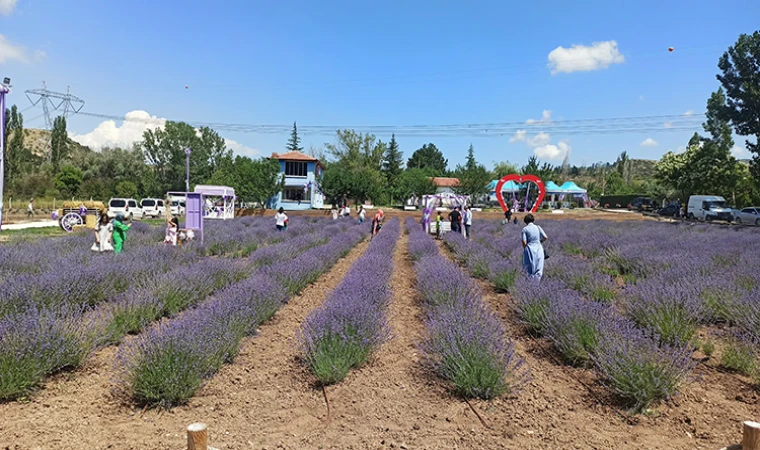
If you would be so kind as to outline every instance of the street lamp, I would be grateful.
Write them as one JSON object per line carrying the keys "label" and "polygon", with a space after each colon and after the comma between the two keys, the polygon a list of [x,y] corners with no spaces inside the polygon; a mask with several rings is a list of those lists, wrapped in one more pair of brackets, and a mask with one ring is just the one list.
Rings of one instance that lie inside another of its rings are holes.
{"label": "street lamp", "polygon": [[10,78],[5,77],[0,85],[0,231],[2,228],[2,217],[4,188],[4,160],[5,150],[4,146],[5,140],[5,95],[10,92]]}
{"label": "street lamp", "polygon": [[189,175],[190,171],[189,167],[190,163],[190,158],[191,150],[189,147],[185,149],[186,159],[186,192],[190,192],[189,183]]}

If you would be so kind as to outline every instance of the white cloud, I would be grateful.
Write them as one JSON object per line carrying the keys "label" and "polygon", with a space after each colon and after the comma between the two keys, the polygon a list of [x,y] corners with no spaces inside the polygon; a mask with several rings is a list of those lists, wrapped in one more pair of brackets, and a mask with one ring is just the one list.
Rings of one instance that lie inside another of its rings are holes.
{"label": "white cloud", "polygon": [[246,146],[235,141],[230,139],[225,139],[225,143],[228,148],[238,155],[252,157],[260,156],[261,152],[260,151],[251,147]]}
{"label": "white cloud", "polygon": [[[69,133],[69,137],[76,142],[94,149],[105,147],[115,147],[130,148],[134,142],[142,140],[143,134],[147,129],[163,129],[167,119],[149,115],[148,111],[136,110],[125,114],[125,119],[119,127],[114,120],[108,120],[101,123],[91,132],[80,135]],[[261,154],[258,150],[244,145],[230,139],[225,139],[226,146],[236,154],[252,157]],[[200,136],[200,131],[196,129],[196,134]]]}
{"label": "white cloud", "polygon": [[651,138],[646,138],[640,145],[643,147],[654,147],[658,145],[658,144],[656,141]]}
{"label": "white cloud", "polygon": [[542,114],[542,118],[537,120],[535,119],[528,119],[525,123],[531,125],[539,123],[546,123],[551,122],[551,118],[552,112],[551,110],[543,110]]}
{"label": "white cloud", "polygon": [[0,15],[9,15],[14,10],[17,3],[17,0],[0,0]]}
{"label": "white cloud", "polygon": [[735,145],[731,150],[731,155],[738,159],[747,159],[751,158],[751,154],[746,148],[737,146]]}
{"label": "white cloud", "polygon": [[664,122],[664,127],[667,128],[672,128],[674,124],[667,122],[665,124]]}
{"label": "white cloud", "polygon": [[550,135],[544,132],[540,132],[534,137],[527,140],[527,144],[531,147],[539,147],[544,146],[550,143]]}
{"label": "white cloud", "polygon": [[570,48],[558,47],[550,52],[548,56],[548,66],[553,76],[558,73],[570,73],[578,71],[592,71],[606,68],[613,64],[622,64],[625,60],[624,55],[619,52],[616,41],[595,42],[590,46],[578,45],[574,45]]}
{"label": "white cloud", "polygon": [[515,133],[509,140],[510,143],[519,142],[524,142],[526,139],[526,130],[517,130]]}
{"label": "white cloud", "polygon": [[[47,56],[45,52],[40,50],[36,50],[30,55],[28,51],[22,46],[11,43],[4,35],[0,34],[0,64],[10,61],[17,61],[23,63],[40,62]],[[1,3],[4,0],[0,0]]]}
{"label": "white cloud", "polygon": [[140,110],[135,110],[126,114],[126,120],[122,122],[121,126],[117,126],[115,121],[111,120],[104,121],[91,132],[81,135],[69,133],[69,137],[73,140],[81,144],[95,149],[103,147],[113,147],[118,146],[128,148],[136,141],[140,141],[144,132],[148,129],[152,129],[163,128],[166,122],[166,119],[151,116],[148,112]]}
{"label": "white cloud", "polygon": [[545,160],[558,161],[563,160],[565,156],[571,151],[571,147],[566,140],[560,140],[557,145],[548,144],[534,148],[534,155],[541,159]]}
{"label": "white cloud", "polygon": [[694,111],[692,110],[688,110],[682,114],[684,115],[682,116],[690,116],[694,115]]}

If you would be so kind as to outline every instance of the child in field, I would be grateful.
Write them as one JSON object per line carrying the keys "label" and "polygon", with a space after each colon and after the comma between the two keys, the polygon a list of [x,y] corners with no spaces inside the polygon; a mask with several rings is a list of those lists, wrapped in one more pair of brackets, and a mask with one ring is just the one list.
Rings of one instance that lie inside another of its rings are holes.
{"label": "child in field", "polygon": [[276,215],[275,214],[276,227],[278,231],[283,231],[286,229],[288,220],[288,216],[284,213],[284,208],[280,207]]}
{"label": "child in field", "polygon": [[166,236],[164,242],[165,244],[169,244],[175,246],[177,245],[178,229],[178,220],[176,217],[172,217],[167,223]]}
{"label": "child in field", "polygon": [[132,224],[126,225],[124,223],[124,217],[122,214],[118,214],[114,219],[112,226],[113,226],[113,233],[114,251],[117,255],[122,252],[124,242],[126,239],[126,233],[130,228]]}
{"label": "child in field", "polygon": [[436,218],[436,231],[437,239],[442,239],[443,232],[442,227],[443,220],[440,210]]}

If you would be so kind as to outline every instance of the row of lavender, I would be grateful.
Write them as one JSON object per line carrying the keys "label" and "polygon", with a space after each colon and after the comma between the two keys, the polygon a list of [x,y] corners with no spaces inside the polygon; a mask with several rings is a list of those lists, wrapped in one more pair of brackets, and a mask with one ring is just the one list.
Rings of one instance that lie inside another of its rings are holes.
{"label": "row of lavender", "polygon": [[[139,331],[152,321],[175,314],[197,304],[213,291],[244,279],[256,268],[294,257],[310,247],[323,244],[336,229],[324,229],[323,224],[304,225],[298,233],[292,233],[288,242],[263,247],[244,259],[218,259],[182,258],[198,250],[160,247],[153,243],[154,253],[141,260],[134,257],[142,255],[139,248],[133,255],[96,255],[104,259],[119,258],[117,267],[124,269],[120,272],[109,268],[103,272],[116,274],[121,283],[108,289],[108,276],[92,277],[87,269],[66,268],[66,272],[51,271],[30,280],[18,274],[9,285],[17,288],[2,291],[6,313],[0,320],[0,399],[10,399],[25,395],[35,387],[48,375],[66,367],[78,367],[94,349],[106,344],[118,342],[125,334]],[[56,286],[66,286],[66,277],[69,273],[83,283],[73,284],[82,290],[57,291]],[[264,221],[258,220],[252,223],[252,230],[264,228]],[[35,279],[42,282],[36,285],[32,283]]]}
{"label": "row of lavender", "polygon": [[387,284],[394,268],[393,255],[400,232],[400,223],[398,219],[393,219],[383,227],[382,231],[372,239],[366,251],[352,266],[342,281],[328,297],[322,306],[311,313],[304,322],[299,332],[298,340],[306,362],[320,383],[326,385],[342,381],[351,369],[365,363],[373,351],[380,347],[390,336],[387,314],[387,307],[393,296]]}
{"label": "row of lavender", "polygon": [[417,278],[417,290],[422,298],[425,315],[426,336],[421,346],[424,363],[441,377],[451,382],[458,393],[468,397],[490,398],[515,391],[528,378],[523,359],[516,355],[513,344],[508,340],[503,324],[487,306],[477,285],[447,258],[441,255],[435,242],[411,218],[406,221],[409,232],[409,253],[414,261]]}
{"label": "row of lavender", "polygon": [[244,280],[219,291],[198,306],[169,321],[155,326],[120,348],[117,358],[117,370],[123,391],[138,403],[168,406],[186,401],[224,364],[234,358],[243,339],[254,334],[259,325],[270,318],[290,297],[298,293],[324,273],[367,235],[362,226],[329,225],[318,234],[329,238],[303,252],[290,252],[282,246],[269,254],[279,256],[256,270]]}
{"label": "row of lavender", "polygon": [[[730,231],[703,227],[675,227],[659,224],[612,224],[601,222],[549,222],[542,224],[550,238],[548,250],[552,256],[546,263],[544,280],[539,286],[520,279],[513,292],[521,319],[534,331],[550,338],[570,363],[592,363],[615,390],[640,409],[655,400],[672,395],[694,365],[691,359],[693,338],[699,325],[717,321],[726,321],[736,324],[743,339],[731,340],[739,347],[726,352],[732,362],[740,355],[756,360],[760,316],[756,302],[758,261],[749,254],[747,246],[756,245],[759,236],[747,233],[726,234]],[[456,255],[472,267],[475,256],[499,251],[517,271],[520,266],[519,227],[483,224],[480,242],[468,243],[454,236],[446,238]],[[726,264],[730,255],[745,265],[729,270]],[[730,243],[716,247],[715,242],[726,237]],[[626,283],[621,290],[616,286],[619,282]]]}
{"label": "row of lavender", "polygon": [[[760,350],[760,259],[756,256],[760,233],[752,229],[686,224],[664,224],[648,222],[629,223],[548,221],[542,225],[551,236],[548,247],[552,258],[546,262],[545,277],[561,281],[587,298],[613,305],[645,331],[670,344],[692,342],[699,327],[716,323],[728,324],[729,360],[738,352],[744,354],[751,369],[743,371],[750,375],[757,375],[760,384],[760,363],[757,356]],[[498,236],[511,228],[492,223],[485,226]],[[726,368],[734,368],[733,361],[723,361]],[[518,234],[513,232],[512,243],[519,242]],[[713,348],[709,337],[707,353]],[[513,266],[519,268],[519,255]]]}

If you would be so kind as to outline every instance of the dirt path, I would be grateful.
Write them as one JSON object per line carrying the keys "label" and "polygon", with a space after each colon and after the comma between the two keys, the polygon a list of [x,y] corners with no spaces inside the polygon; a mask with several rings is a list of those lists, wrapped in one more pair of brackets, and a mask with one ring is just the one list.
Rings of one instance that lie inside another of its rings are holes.
{"label": "dirt path", "polygon": [[[696,380],[686,385],[672,403],[659,405],[651,415],[629,416],[605,387],[601,386],[594,372],[561,364],[548,340],[531,338],[524,333],[515,316],[511,296],[496,292],[488,282],[479,281],[487,302],[503,320],[519,354],[523,356],[532,373],[532,380],[515,398],[497,399],[490,402],[475,402],[485,419],[512,439],[501,448],[510,448],[513,443],[524,449],[560,448],[627,449],[717,449],[739,441],[742,420],[755,420],[760,412],[760,395],[735,375],[722,373],[700,366],[695,373]],[[450,257],[451,253],[441,244],[442,254]]]}
{"label": "dirt path", "polygon": [[80,370],[55,376],[29,403],[0,404],[0,448],[23,449],[181,449],[186,447],[185,430],[188,424],[200,421],[209,424],[212,445],[219,449],[273,448],[280,442],[298,442],[306,429],[316,433],[323,428],[324,402],[320,392],[312,388],[308,374],[296,360],[297,352],[292,341],[301,322],[311,310],[323,302],[328,292],[335,288],[356,259],[365,251],[368,241],[363,241],[299,296],[295,297],[261,328],[259,334],[245,342],[234,362],[225,366],[188,404],[166,412],[153,410],[141,415],[141,411],[122,404],[111,395],[115,346],[101,351]]}

